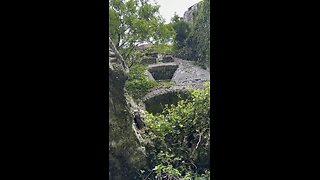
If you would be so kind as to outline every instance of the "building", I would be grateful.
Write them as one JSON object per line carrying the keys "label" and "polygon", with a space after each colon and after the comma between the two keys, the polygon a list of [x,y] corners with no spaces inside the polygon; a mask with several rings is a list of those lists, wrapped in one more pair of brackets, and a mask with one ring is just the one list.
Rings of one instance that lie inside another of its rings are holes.
{"label": "building", "polygon": [[184,13],[183,18],[184,20],[191,23],[193,18],[193,12],[197,10],[200,6],[202,1],[199,1],[201,2],[195,4],[188,8],[188,10]]}

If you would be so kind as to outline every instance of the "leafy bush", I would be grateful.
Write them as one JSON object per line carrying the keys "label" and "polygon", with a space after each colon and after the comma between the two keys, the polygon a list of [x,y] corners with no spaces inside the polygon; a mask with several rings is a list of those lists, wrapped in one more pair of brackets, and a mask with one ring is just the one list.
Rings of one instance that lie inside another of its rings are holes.
{"label": "leafy bush", "polygon": [[152,3],[148,0],[141,0],[137,1],[133,0],[109,0],[109,34],[116,46],[116,47],[123,57],[126,62],[130,58],[130,54],[134,51],[137,43],[148,42],[164,44],[168,42],[174,37],[175,33],[170,26],[166,25],[164,20],[159,13],[160,6]]}
{"label": "leafy bush", "polygon": [[173,46],[168,44],[160,44],[155,47],[156,51],[160,54],[170,54],[174,51],[172,51]]}
{"label": "leafy bush", "polygon": [[126,82],[125,87],[129,94],[135,99],[139,99],[141,98],[148,93],[150,89],[157,85],[157,82],[151,80],[147,78],[147,77],[144,73],[146,69],[146,66],[144,65],[136,65],[131,68],[129,74],[128,79]]}
{"label": "leafy bush", "polygon": [[135,65],[130,68],[128,79],[125,84],[125,87],[129,94],[130,95],[135,99],[140,99],[147,94],[150,90],[151,89],[156,86],[171,86],[175,84],[174,82],[166,81],[155,81],[148,79],[146,75],[143,73],[146,71],[147,65],[139,64],[137,65]]}
{"label": "leafy bush", "polygon": [[188,23],[184,22],[182,18],[174,17],[175,21],[172,24],[176,33],[174,44],[174,55],[179,58],[191,60],[199,62],[203,67],[210,66],[210,0],[206,0],[199,2],[201,3],[198,9],[193,12],[193,23]]}
{"label": "leafy bush", "polygon": [[155,179],[199,179],[202,175],[202,178],[208,179],[210,173],[208,170],[210,166],[210,154],[209,150],[210,146],[210,84],[206,82],[204,90],[193,90],[190,97],[185,100],[178,101],[177,107],[173,105],[164,107],[163,113],[154,115],[147,112],[146,126],[147,125],[146,133],[144,138],[149,142],[146,146],[147,150],[147,155],[150,162],[149,167],[153,169],[151,173]]}
{"label": "leafy bush", "polygon": [[144,57],[142,56],[144,55],[143,52],[142,52],[138,50],[134,51],[132,51],[132,53],[127,56],[126,63],[128,66],[130,68],[135,65],[139,64]]}

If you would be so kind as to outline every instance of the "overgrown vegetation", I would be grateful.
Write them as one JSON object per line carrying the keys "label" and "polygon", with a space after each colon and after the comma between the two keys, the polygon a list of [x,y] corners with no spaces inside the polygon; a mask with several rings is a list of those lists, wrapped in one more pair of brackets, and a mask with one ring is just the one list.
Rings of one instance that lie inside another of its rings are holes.
{"label": "overgrown vegetation", "polygon": [[130,70],[129,74],[128,79],[126,82],[125,87],[129,94],[130,95],[135,99],[140,99],[149,92],[149,90],[157,85],[157,82],[149,79],[147,77],[144,73],[146,70],[147,65],[134,65]]}
{"label": "overgrown vegetation", "polygon": [[145,96],[150,90],[151,89],[156,86],[171,86],[175,84],[175,83],[168,81],[156,81],[149,79],[148,78],[146,74],[144,73],[147,69],[146,65],[139,64],[132,67],[131,68],[129,74],[128,79],[126,82],[125,87],[129,94],[130,95],[136,100],[138,100]]}
{"label": "overgrown vegetation", "polygon": [[[173,54],[184,59],[193,60],[196,64],[204,67],[210,65],[210,0],[204,0],[201,6],[195,13],[192,23],[185,22],[182,18],[176,15],[173,17],[171,23],[165,24],[163,19],[159,14],[159,5],[153,5],[147,0],[109,0],[109,34],[126,63],[130,69],[128,78],[125,84],[125,88],[130,96],[135,100],[140,100],[153,88],[157,86],[171,86],[175,83],[167,81],[155,81],[148,78],[146,74],[147,65],[139,64],[143,58],[151,58],[153,54]],[[210,151],[210,85],[208,82],[203,90],[192,90],[191,94],[187,99],[179,101],[177,105],[165,106],[162,113],[158,114],[147,113],[146,125],[146,129],[141,130],[141,134],[145,141],[146,154],[148,161],[148,165],[143,169],[138,169],[137,179],[161,179],[172,180],[177,179],[181,180],[202,179],[210,179]],[[148,48],[142,49],[137,46],[142,43],[150,43],[153,45]],[[122,174],[118,170],[117,174]]]}
{"label": "overgrown vegetation", "polygon": [[162,114],[153,115],[148,113],[147,115],[146,124],[148,128],[144,136],[147,142],[147,157],[149,161],[149,167],[141,171],[140,178],[158,179],[209,179],[210,175],[210,108],[210,84],[206,82],[204,90],[193,90],[190,97],[185,100],[179,101],[177,106],[171,105],[170,107],[166,106],[164,109]]}
{"label": "overgrown vegetation", "polygon": [[154,49],[157,53],[162,54],[172,54],[173,50],[173,46],[169,44],[160,44],[156,46],[155,45]]}
{"label": "overgrown vegetation", "polygon": [[177,52],[179,50],[186,46],[186,40],[189,36],[191,30],[191,26],[188,22],[184,21],[182,17],[180,17],[176,14],[172,17],[171,21],[171,25],[174,30],[175,30],[176,34],[175,38],[174,39],[174,47]]}
{"label": "overgrown vegetation", "polygon": [[156,55],[160,54],[164,55],[165,54],[172,54],[173,50],[173,46],[169,44],[154,44],[149,47],[142,49],[138,49],[132,52],[131,57],[130,59],[127,59],[126,63],[128,66],[130,68],[135,65],[139,64],[143,59],[150,58],[154,58],[150,56],[153,54],[157,54]]}
{"label": "overgrown vegetation", "polygon": [[193,13],[193,22],[191,23],[186,22],[180,17],[176,15],[172,18],[171,24],[176,33],[174,41],[174,54],[178,57],[185,59],[196,61],[198,65],[203,67],[210,66],[210,0],[203,0],[200,4],[199,8]]}
{"label": "overgrown vegetation", "polygon": [[135,63],[134,59],[138,56],[135,52],[139,44],[148,42],[156,45],[161,44],[165,44],[170,41],[174,37],[175,33],[170,26],[167,25],[162,17],[159,13],[159,5],[153,5],[147,0],[109,0],[109,33],[116,47],[128,65],[131,66],[130,63]]}

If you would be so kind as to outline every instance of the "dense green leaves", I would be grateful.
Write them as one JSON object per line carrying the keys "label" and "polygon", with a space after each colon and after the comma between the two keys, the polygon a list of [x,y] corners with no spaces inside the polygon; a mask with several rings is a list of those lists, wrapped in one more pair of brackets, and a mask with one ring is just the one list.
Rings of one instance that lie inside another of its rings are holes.
{"label": "dense green leaves", "polygon": [[129,74],[128,79],[125,84],[125,87],[129,94],[130,95],[136,100],[138,100],[140,99],[147,94],[150,90],[152,88],[156,86],[171,86],[175,84],[173,82],[161,81],[156,81],[148,79],[148,78],[145,73],[147,67],[148,66],[139,64],[140,65],[134,65],[130,70]]}
{"label": "dense green leaves", "polygon": [[[209,64],[210,52],[210,0],[204,0],[202,4],[194,16],[194,23],[186,23],[182,18],[176,15],[173,17],[171,23],[165,24],[163,18],[158,14],[159,9],[159,5],[153,5],[147,0],[109,0],[109,35],[115,43],[117,48],[127,63],[131,68],[125,86],[126,90],[135,100],[139,100],[149,92],[154,86],[170,86],[174,84],[167,82],[159,82],[148,79],[144,72],[146,71],[146,65],[137,65],[146,54],[151,54],[155,52],[162,54],[167,54],[174,51],[177,54],[183,54],[186,59],[193,60],[200,64]],[[197,179],[209,179],[210,173],[209,169],[210,165],[210,86],[208,82],[203,90],[193,90],[187,99],[179,101],[177,105],[165,106],[163,112],[155,115],[147,113],[146,123],[147,127],[142,134],[146,144],[145,145],[149,165],[145,169],[141,169],[139,179],[182,179],[186,180]],[[139,43],[151,42],[153,46],[144,50],[140,50],[136,48]]]}
{"label": "dense green leaves", "polygon": [[158,52],[160,54],[171,54],[173,50],[173,46],[171,45],[165,44],[161,44],[155,47],[156,52]]}
{"label": "dense green leaves", "polygon": [[205,0],[200,3],[199,7],[193,14],[193,23],[187,23],[180,18],[176,14],[172,19],[172,23],[173,27],[176,32],[174,48],[175,50],[175,55],[184,59],[192,60],[197,62],[197,64],[203,66],[203,67],[210,66],[210,0]]}
{"label": "dense green leaves", "polygon": [[142,65],[137,65],[133,67],[130,70],[128,79],[125,84],[125,87],[130,95],[134,97],[132,98],[139,99],[143,97],[143,96],[147,94],[150,89],[157,85],[157,84],[155,81],[149,80],[145,74],[144,73],[146,69],[146,66]]}
{"label": "dense green leaves", "polygon": [[185,41],[189,35],[190,31],[190,25],[180,17],[177,15],[175,15],[172,19],[171,27],[175,30],[176,34],[175,38],[174,39],[174,43],[175,47],[180,49],[181,48],[185,46]]}
{"label": "dense green leaves", "polygon": [[193,47],[196,51],[196,57],[199,63],[209,66],[210,64],[210,0],[204,0],[201,4],[199,9],[195,12],[193,22],[192,30],[190,36],[188,40],[190,45],[193,45]]}
{"label": "dense green leaves", "polygon": [[135,47],[139,44],[145,42],[158,43],[166,43],[170,41],[175,34],[173,30],[168,26],[164,22],[163,18],[158,13],[159,9],[159,5],[153,5],[147,0],[109,0],[109,32],[112,39],[115,43],[118,50],[126,61],[135,57],[130,55],[135,51],[136,51]]}
{"label": "dense green leaves", "polygon": [[210,85],[207,83],[204,90],[193,90],[189,98],[178,102],[177,106],[172,105],[165,108],[162,114],[155,115],[148,113],[147,116],[146,124],[148,128],[144,137],[151,142],[147,147],[148,157],[150,161],[150,166],[154,167],[153,174],[158,177],[172,178],[180,179],[184,177],[186,179],[194,179],[195,177],[207,174],[208,175],[210,163],[210,155],[209,151],[210,145]]}

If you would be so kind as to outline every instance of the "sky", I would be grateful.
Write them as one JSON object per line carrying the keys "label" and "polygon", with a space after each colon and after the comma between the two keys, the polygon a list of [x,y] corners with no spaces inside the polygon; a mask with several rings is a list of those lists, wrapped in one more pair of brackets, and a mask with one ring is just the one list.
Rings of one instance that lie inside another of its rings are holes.
{"label": "sky", "polygon": [[183,17],[184,12],[191,6],[201,1],[202,0],[153,0],[159,3],[156,4],[160,5],[160,9],[159,10],[161,15],[163,16],[167,23],[169,23],[175,12],[181,17]]}

